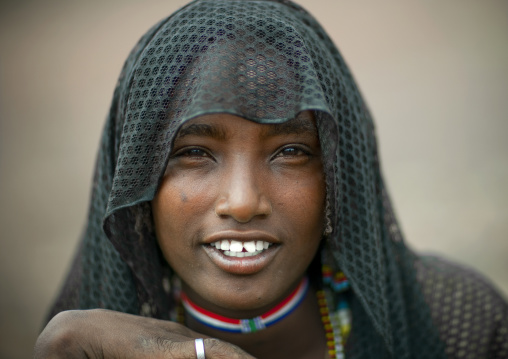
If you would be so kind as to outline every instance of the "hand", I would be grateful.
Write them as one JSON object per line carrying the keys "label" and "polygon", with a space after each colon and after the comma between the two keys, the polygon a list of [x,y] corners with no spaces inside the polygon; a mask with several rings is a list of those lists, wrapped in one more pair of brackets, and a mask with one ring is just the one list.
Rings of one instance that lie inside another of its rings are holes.
{"label": "hand", "polygon": [[196,359],[196,353],[194,339],[199,338],[204,338],[206,359],[222,359],[226,358],[243,359],[250,359],[254,358],[235,345],[197,333],[177,323],[132,315],[108,310],[95,309],[89,310],[61,312],[51,320],[40,335],[35,346],[35,359],[52,358],[159,358],[180,359]]}

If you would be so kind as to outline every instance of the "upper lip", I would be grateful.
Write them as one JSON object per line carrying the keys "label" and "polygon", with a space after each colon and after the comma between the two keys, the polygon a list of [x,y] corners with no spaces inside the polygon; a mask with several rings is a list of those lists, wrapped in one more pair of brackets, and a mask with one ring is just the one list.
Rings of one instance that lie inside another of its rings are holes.
{"label": "upper lip", "polygon": [[211,235],[204,238],[203,244],[208,244],[216,242],[222,240],[234,240],[242,242],[257,241],[263,241],[275,244],[280,242],[276,237],[268,233],[261,231],[256,230],[248,231],[244,231],[226,230],[211,234]]}

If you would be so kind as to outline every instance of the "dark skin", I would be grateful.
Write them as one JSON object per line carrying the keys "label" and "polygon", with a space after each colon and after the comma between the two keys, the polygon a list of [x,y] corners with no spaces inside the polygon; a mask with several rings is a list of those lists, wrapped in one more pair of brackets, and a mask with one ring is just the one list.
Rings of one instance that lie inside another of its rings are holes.
{"label": "dark skin", "polygon": [[325,335],[320,318],[317,314],[319,310],[316,303],[314,291],[310,291],[305,300],[295,312],[290,316],[276,325],[259,332],[251,334],[238,334],[221,332],[210,328],[190,318],[186,321],[188,327],[212,337],[219,338],[230,343],[237,345],[257,358],[264,358],[268,359],[275,358],[321,358],[325,357]]}
{"label": "dark skin", "polygon": [[177,323],[132,315],[106,310],[95,309],[91,310],[61,312],[50,321],[36,342],[34,358],[118,358],[139,359],[143,358],[188,359],[196,359],[196,353],[194,343],[194,338],[204,338],[206,358],[211,359],[231,358],[236,359],[252,359],[253,357],[234,345],[217,339],[208,338]]}
{"label": "dark skin", "polygon": [[[165,176],[152,203],[152,209],[158,242],[167,261],[182,280],[183,289],[194,302],[208,310],[233,318],[249,318],[260,315],[275,306],[298,285],[317,251],[323,230],[325,190],[320,147],[312,112],[306,111],[293,120],[281,125],[262,125],[228,114],[217,114],[201,116],[186,123],[176,137]],[[258,358],[324,358],[326,348],[325,336],[312,288],[299,307],[285,319],[264,330],[249,334],[233,334],[210,328],[188,316],[185,325],[102,310],[66,312],[53,319],[39,338],[36,348],[36,358],[54,357],[133,357],[195,358],[194,338],[219,338],[205,340],[206,358],[252,358],[247,352]],[[270,248],[248,258],[232,257],[210,244],[223,241],[270,242]]]}

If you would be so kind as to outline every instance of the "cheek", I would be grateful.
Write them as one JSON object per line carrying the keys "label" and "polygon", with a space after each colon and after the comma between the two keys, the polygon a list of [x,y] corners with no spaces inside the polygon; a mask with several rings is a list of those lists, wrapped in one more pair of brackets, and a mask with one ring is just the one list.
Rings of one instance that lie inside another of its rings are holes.
{"label": "cheek", "polygon": [[165,257],[168,261],[172,261],[171,254],[176,252],[174,249],[184,250],[191,247],[196,238],[194,238],[196,231],[191,232],[191,228],[195,228],[194,223],[198,223],[203,213],[207,213],[207,203],[211,201],[207,197],[207,191],[202,191],[186,178],[178,177],[168,177],[165,178],[152,202],[152,209],[157,239]]}
{"label": "cheek", "polygon": [[287,183],[280,187],[279,208],[278,224],[284,229],[285,235],[290,245],[286,247],[288,251],[288,255],[285,259],[287,264],[291,266],[295,271],[304,271],[313,259],[323,236],[324,225],[326,193],[321,175],[305,179],[291,184]]}
{"label": "cheek", "polygon": [[202,213],[206,210],[211,199],[211,191],[205,190],[211,186],[200,181],[194,181],[186,176],[167,176],[163,181],[152,203],[154,218],[156,225],[177,227],[186,227],[186,224],[194,218]]}
{"label": "cheek", "polygon": [[289,245],[285,246],[287,255],[283,258],[286,268],[291,268],[290,271],[296,273],[301,273],[305,272],[315,256],[323,237],[324,225],[326,193],[320,176],[318,178],[307,181],[299,181],[298,185],[292,186],[286,185],[283,197],[279,197],[281,207],[280,207],[281,216],[279,220],[281,227],[285,228],[286,237]]}
{"label": "cheek", "polygon": [[316,231],[320,235],[324,222],[324,213],[326,192],[323,177],[322,175],[313,175],[311,176],[305,176],[291,183],[283,183],[279,182],[278,190],[275,195],[278,196],[277,204],[281,205],[281,210],[287,220],[290,220],[299,231],[304,231],[307,235]]}

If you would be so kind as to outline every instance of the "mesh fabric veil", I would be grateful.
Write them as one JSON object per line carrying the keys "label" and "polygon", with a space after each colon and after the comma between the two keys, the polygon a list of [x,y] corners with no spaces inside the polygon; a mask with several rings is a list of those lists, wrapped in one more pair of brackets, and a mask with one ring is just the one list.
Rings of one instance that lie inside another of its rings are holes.
{"label": "mesh fabric veil", "polygon": [[159,250],[151,227],[149,202],[154,196],[165,169],[173,138],[180,125],[191,118],[207,113],[227,112],[261,123],[279,123],[293,118],[304,109],[315,111],[324,160],[333,231],[326,246],[336,266],[343,270],[352,284],[353,329],[347,348],[347,358],[423,358],[462,357],[467,358],[508,357],[507,306],[485,281],[467,270],[434,258],[418,257],[406,248],[398,228],[380,172],[373,123],[354,81],[340,54],[319,24],[305,10],[290,2],[260,1],[197,0],[156,25],[141,39],[128,58],[121,73],[103,134],[94,179],[88,223],[71,271],[52,313],[73,308],[104,308],[167,319],[174,305],[169,281],[170,271]]}

